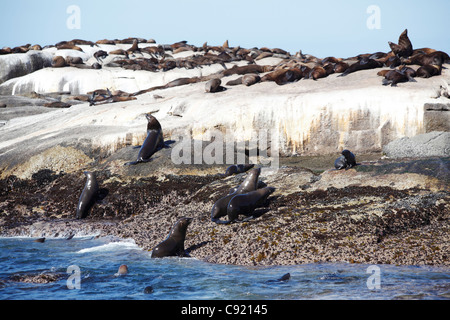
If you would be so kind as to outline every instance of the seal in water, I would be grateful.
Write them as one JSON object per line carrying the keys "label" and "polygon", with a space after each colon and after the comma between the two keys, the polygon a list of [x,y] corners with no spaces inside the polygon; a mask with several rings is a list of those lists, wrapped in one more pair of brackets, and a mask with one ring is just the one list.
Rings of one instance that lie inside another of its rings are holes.
{"label": "seal in water", "polygon": [[248,217],[241,221],[244,222],[254,218],[252,214],[256,208],[264,204],[270,194],[272,194],[276,189],[272,187],[266,187],[257,190],[242,194],[236,195],[231,199],[227,207],[228,221],[219,221],[223,224],[227,224],[238,221],[238,215],[244,215]]}
{"label": "seal in water", "polygon": [[187,256],[184,247],[184,243],[188,226],[192,222],[192,218],[183,217],[175,223],[166,239],[155,247],[152,251],[151,258],[160,258],[170,256],[181,256],[179,257]]}
{"label": "seal in water", "polygon": [[154,290],[152,286],[147,286],[146,288],[145,286],[144,293],[145,294],[150,294],[154,292]]}
{"label": "seal in water", "polygon": [[233,192],[223,197],[216,201],[212,208],[211,213],[211,220],[219,224],[224,223],[219,219],[227,215],[227,208],[230,201],[233,197],[237,195],[257,190],[258,180],[261,170],[261,168],[253,168],[250,172],[246,178],[238,188]]}
{"label": "seal in water", "polygon": [[269,283],[274,283],[285,282],[289,281],[291,277],[290,273],[286,273],[288,274],[285,274],[280,278],[276,280],[269,280],[265,283],[271,284]]}
{"label": "seal in water", "polygon": [[128,269],[127,265],[121,265],[119,268],[117,273],[116,274],[117,276],[124,275],[128,274]]}
{"label": "seal in water", "polygon": [[94,204],[97,199],[98,192],[99,188],[94,172],[85,171],[84,173],[87,179],[85,186],[79,199],[76,215],[76,219],[82,219],[86,218],[90,210]]}
{"label": "seal in water", "polygon": [[346,169],[351,168],[357,165],[356,162],[355,155],[351,152],[348,150],[344,150],[343,149],[342,154],[335,162],[335,168],[338,170]]}
{"label": "seal in water", "polygon": [[159,150],[164,147],[164,142],[162,130],[161,126],[159,122],[155,117],[150,114],[147,114],[146,117],[148,121],[147,128],[147,137],[141,147],[136,161],[132,162],[125,163],[125,165],[135,165],[140,163],[149,162],[152,155]]}

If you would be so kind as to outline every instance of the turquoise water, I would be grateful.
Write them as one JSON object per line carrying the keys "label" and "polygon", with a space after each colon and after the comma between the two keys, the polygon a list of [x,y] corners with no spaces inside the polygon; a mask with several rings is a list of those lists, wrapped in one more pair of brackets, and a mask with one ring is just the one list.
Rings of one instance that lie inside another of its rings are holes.
{"label": "turquoise water", "polygon": [[[96,239],[88,237],[69,240],[61,239],[48,239],[43,243],[38,243],[29,238],[0,238],[0,299],[23,300],[213,300],[285,300],[311,299],[318,300],[341,299],[358,299],[363,300],[384,299],[450,299],[450,269],[441,267],[401,266],[383,265],[373,266],[357,264],[313,264],[290,266],[262,267],[250,267],[219,265],[207,263],[191,258],[176,258],[150,259],[150,253],[139,248],[131,241],[122,241],[118,242],[111,238]],[[45,284],[37,284],[12,281],[14,275],[40,275],[49,273],[61,276],[56,282]],[[128,266],[128,274],[124,276],[117,276],[119,266],[124,264]],[[79,273],[67,272],[69,266],[78,266]],[[276,281],[287,273],[291,274],[289,281]],[[151,287],[148,294],[144,292],[146,287]],[[79,287],[75,286],[79,278]]]}

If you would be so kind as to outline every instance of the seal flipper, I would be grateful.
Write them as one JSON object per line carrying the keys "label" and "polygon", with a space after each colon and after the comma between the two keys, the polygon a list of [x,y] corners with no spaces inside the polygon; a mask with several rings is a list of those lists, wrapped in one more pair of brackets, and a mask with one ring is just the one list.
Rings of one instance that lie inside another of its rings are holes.
{"label": "seal flipper", "polygon": [[229,224],[233,221],[228,220],[224,221],[225,220],[221,220],[218,218],[211,218],[211,221],[216,223],[217,224]]}
{"label": "seal flipper", "polygon": [[141,163],[145,163],[150,162],[154,159],[151,158],[147,158],[149,159],[139,159],[138,162]]}
{"label": "seal flipper", "polygon": [[124,166],[136,165],[140,163],[142,161],[137,160],[139,161],[134,161],[125,163]]}
{"label": "seal flipper", "polygon": [[239,221],[239,222],[244,223],[242,222],[247,222],[251,220],[257,218],[253,215],[249,216],[247,216],[247,217]]}

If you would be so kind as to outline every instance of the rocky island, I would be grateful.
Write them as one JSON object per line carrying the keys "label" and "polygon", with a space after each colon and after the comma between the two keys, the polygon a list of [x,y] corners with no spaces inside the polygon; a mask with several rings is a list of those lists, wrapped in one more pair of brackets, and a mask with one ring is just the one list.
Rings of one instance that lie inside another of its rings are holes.
{"label": "rocky island", "polygon": [[[168,45],[144,38],[96,41],[72,40],[45,47],[29,45],[2,49],[0,57],[0,236],[54,237],[69,238],[82,235],[113,236],[134,239],[139,246],[150,251],[165,238],[176,221],[183,217],[194,218],[187,229],[185,248],[190,256],[213,263],[248,265],[284,265],[326,261],[375,264],[449,265],[450,165],[449,55],[436,49],[422,48],[406,53],[394,47],[383,48],[386,52],[369,53],[347,58],[319,58],[300,52],[292,54],[281,49],[232,47],[226,42],[220,46],[193,46],[184,41]],[[261,169],[257,186],[276,189],[254,212],[253,219],[229,224],[211,222],[211,209],[216,201],[226,195],[246,178],[248,172],[224,175],[229,165],[251,162]],[[161,125],[165,146],[152,155],[148,162],[124,166],[137,159],[139,148],[147,137],[147,117],[150,113]],[[84,171],[95,172],[101,195],[85,219],[76,219],[77,204],[86,181]],[[345,148],[356,154],[357,166],[346,170],[335,170],[333,163]],[[214,142],[228,135],[232,136],[232,148]],[[212,155],[216,162],[196,161],[198,149],[201,155]],[[186,161],[174,161],[181,151]],[[405,66],[415,72],[406,78]]]}

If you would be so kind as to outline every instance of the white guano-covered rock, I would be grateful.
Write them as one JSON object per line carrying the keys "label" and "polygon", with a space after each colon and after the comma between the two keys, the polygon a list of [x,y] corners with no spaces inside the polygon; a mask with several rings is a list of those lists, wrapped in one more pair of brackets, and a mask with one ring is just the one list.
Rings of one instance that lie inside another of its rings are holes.
{"label": "white guano-covered rock", "polygon": [[32,50],[28,52],[20,54],[16,54],[0,55],[0,84],[1,84],[8,80],[26,75],[43,68],[51,66],[51,63],[53,55],[48,52],[36,51]]}

